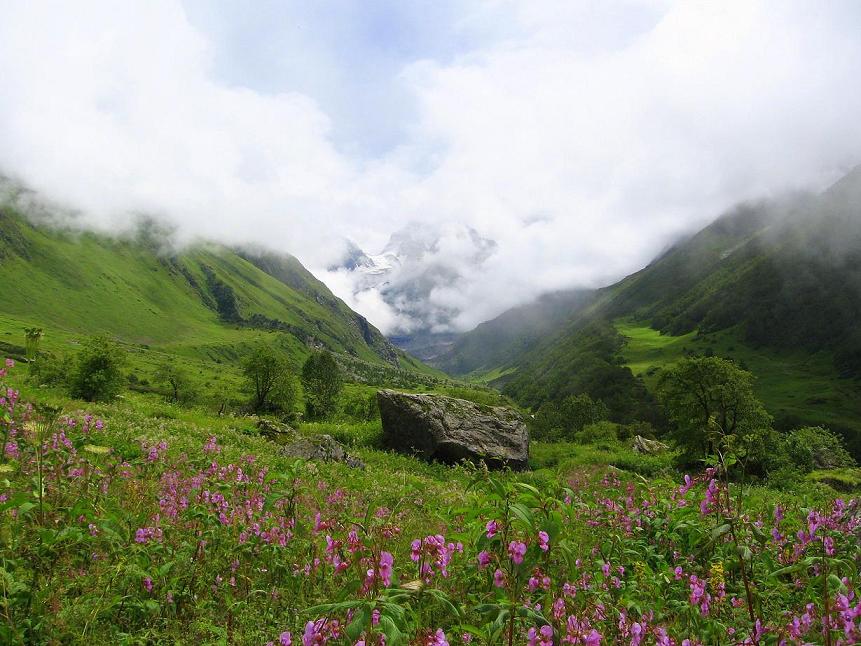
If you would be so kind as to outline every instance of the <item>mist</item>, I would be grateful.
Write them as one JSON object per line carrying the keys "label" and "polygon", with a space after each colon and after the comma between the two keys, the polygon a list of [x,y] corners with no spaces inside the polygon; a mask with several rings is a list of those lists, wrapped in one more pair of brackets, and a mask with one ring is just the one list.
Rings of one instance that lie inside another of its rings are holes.
{"label": "mist", "polygon": [[[861,87],[856,80],[861,56],[861,6],[854,2],[733,2],[714,4],[655,2],[447,2],[432,10],[419,3],[376,3],[368,14],[341,11],[343,3],[323,3],[314,11],[297,3],[263,3],[240,22],[239,8],[164,0],[132,5],[103,2],[61,4],[5,0],[0,3],[0,172],[66,211],[78,225],[113,233],[129,231],[144,214],[170,228],[177,245],[203,238],[231,244],[255,244],[294,254],[352,306],[388,334],[424,327],[440,332],[463,331],[541,293],[570,288],[600,286],[638,269],[675,239],[697,229],[737,203],[802,189],[818,192],[861,161]],[[403,285],[431,267],[450,277],[409,303],[388,303],[380,289],[356,290],[355,275],[327,270],[342,259],[349,239],[368,253],[379,253],[394,233],[414,221],[441,231],[438,244],[388,282]],[[478,262],[461,234],[467,227],[494,245]]]}

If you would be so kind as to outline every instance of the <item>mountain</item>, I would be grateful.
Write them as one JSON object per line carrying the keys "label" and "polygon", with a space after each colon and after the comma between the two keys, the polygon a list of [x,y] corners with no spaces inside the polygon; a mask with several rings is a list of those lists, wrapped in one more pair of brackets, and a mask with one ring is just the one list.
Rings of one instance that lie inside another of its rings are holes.
{"label": "mountain", "polygon": [[496,243],[469,227],[458,224],[436,225],[412,222],[391,235],[386,245],[379,254],[368,254],[351,241],[347,241],[345,252],[340,262],[328,268],[330,272],[339,273],[351,286],[354,297],[365,292],[376,292],[396,322],[388,332],[393,343],[424,360],[432,361],[447,351],[456,335],[453,329],[453,321],[461,312],[457,307],[441,300],[440,293],[456,288],[466,275],[477,270],[495,252]]}
{"label": "mountain", "polygon": [[[494,319],[481,324],[471,332],[457,337],[445,353],[430,360],[431,364],[451,374],[464,375],[477,372],[488,373],[497,368],[516,364],[520,357],[527,355],[544,337],[579,311],[594,302],[595,294],[592,290],[575,289],[544,294],[530,304],[512,308]],[[496,376],[491,382],[498,384],[505,383],[505,373]]]}
{"label": "mountain", "polygon": [[429,370],[395,347],[362,316],[353,311],[291,256],[253,249],[236,249],[214,244],[197,244],[174,250],[164,232],[150,222],[144,222],[135,233],[118,238],[37,223],[23,216],[19,207],[10,201],[0,207],[0,317],[6,330],[32,325],[79,334],[108,333],[126,342],[168,348],[177,353],[209,359],[234,358],[240,347],[271,331],[295,361],[300,361],[315,348],[324,348],[362,362],[412,370]]}
{"label": "mountain", "polygon": [[594,293],[589,302],[564,319],[542,319],[540,302],[530,305],[536,312],[521,334],[537,340],[513,348],[501,336],[487,335],[487,329],[505,329],[505,320],[525,308],[511,311],[463,336],[443,365],[455,375],[479,369],[491,378],[505,374],[503,391],[528,407],[581,391],[606,400],[618,421],[659,417],[650,394],[658,370],[688,354],[716,354],[734,359],[757,375],[757,391],[781,428],[803,423],[824,424],[842,432],[857,455],[861,452],[861,255],[861,168],[857,168],[823,193],[741,205],[695,235],[676,244],[642,270]]}

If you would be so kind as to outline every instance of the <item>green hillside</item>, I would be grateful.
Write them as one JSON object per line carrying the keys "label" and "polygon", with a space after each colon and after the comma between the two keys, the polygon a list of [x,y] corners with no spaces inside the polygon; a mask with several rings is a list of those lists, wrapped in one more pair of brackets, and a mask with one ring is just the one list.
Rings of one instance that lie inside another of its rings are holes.
{"label": "green hillside", "polygon": [[695,235],[674,246],[642,270],[593,294],[592,299],[563,319],[541,318],[541,303],[517,309],[533,309],[533,320],[517,333],[533,341],[511,353],[511,345],[487,335],[513,314],[508,313],[464,336],[455,349],[484,347],[481,353],[450,357],[446,369],[476,366],[484,376],[522,404],[531,407],[583,391],[606,401],[616,421],[648,420],[660,422],[660,414],[651,395],[658,371],[688,354],[713,354],[732,359],[755,373],[758,392],[779,426],[786,428],[803,423],[824,424],[843,433],[854,452],[861,455],[861,332],[856,321],[861,320],[861,169],[856,169],[820,196],[796,196],[779,201],[744,205],[725,215]]}
{"label": "green hillside", "polygon": [[261,252],[239,251],[216,245],[200,244],[174,252],[150,225],[142,227],[136,234],[117,239],[95,234],[33,225],[11,206],[0,206],[0,308],[3,330],[13,343],[20,343],[23,326],[41,326],[50,332],[47,338],[106,333],[124,342],[209,361],[235,358],[244,346],[262,336],[277,333],[278,342],[297,363],[315,348],[323,347],[361,363],[430,373],[434,372],[393,347],[373,326],[336,297],[293,257]]}

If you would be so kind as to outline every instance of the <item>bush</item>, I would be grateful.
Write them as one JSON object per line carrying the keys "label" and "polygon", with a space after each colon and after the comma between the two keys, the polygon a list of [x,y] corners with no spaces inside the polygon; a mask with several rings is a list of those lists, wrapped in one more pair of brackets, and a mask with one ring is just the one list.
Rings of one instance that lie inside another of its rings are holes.
{"label": "bush", "polygon": [[160,365],[153,376],[156,382],[168,388],[168,400],[177,403],[188,404],[193,403],[196,397],[196,393],[188,371],[178,365],[175,361],[171,360]]}
{"label": "bush", "polygon": [[544,402],[535,414],[531,426],[532,435],[537,439],[549,441],[560,440],[571,440],[588,425],[608,419],[609,411],[606,405],[600,400],[592,400],[588,394],[583,394],[567,396],[561,403]]}
{"label": "bush", "polygon": [[70,375],[74,369],[72,358],[68,356],[59,357],[49,352],[39,352],[35,358],[28,364],[29,370],[29,381],[37,385],[60,386],[67,386]]}
{"label": "bush", "polygon": [[365,393],[344,393],[341,399],[340,409],[341,415],[345,418],[353,420],[364,421],[374,420],[379,418],[379,409],[377,397],[375,392],[369,394]]}
{"label": "bush", "polygon": [[855,462],[843,446],[841,438],[829,430],[823,427],[804,427],[792,431],[785,437],[782,443],[782,450],[787,458],[789,463],[803,473],[809,473],[814,470],[821,469],[831,469],[843,467],[854,466]]}
{"label": "bush", "polygon": [[574,436],[575,442],[583,444],[602,442],[616,442],[618,439],[618,433],[619,425],[608,421],[600,421],[586,426]]}
{"label": "bush", "polygon": [[114,398],[122,389],[125,379],[122,371],[126,360],[125,352],[114,342],[105,336],[97,336],[87,340],[78,354],[69,381],[71,396],[89,401],[108,401]]}

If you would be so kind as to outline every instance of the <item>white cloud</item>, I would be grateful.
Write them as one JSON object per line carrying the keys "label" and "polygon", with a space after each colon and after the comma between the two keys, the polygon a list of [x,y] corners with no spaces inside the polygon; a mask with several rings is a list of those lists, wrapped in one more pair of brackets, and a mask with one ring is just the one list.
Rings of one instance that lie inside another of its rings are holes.
{"label": "white cloud", "polygon": [[[290,251],[318,271],[339,254],[341,237],[351,237],[369,252],[380,251],[390,233],[410,221],[469,226],[498,243],[495,253],[480,265],[468,261],[469,247],[450,234],[426,261],[453,268],[460,279],[432,290],[423,306],[430,322],[438,311],[457,310],[454,326],[465,329],[545,290],[602,283],[638,268],[675,236],[700,225],[737,201],[798,187],[820,187],[861,158],[861,93],[856,76],[861,57],[861,11],[855,2],[729,2],[719,3],[496,1],[470,6],[469,15],[498,25],[455,57],[399,61],[391,83],[413,100],[416,112],[394,126],[404,132],[399,146],[372,159],[348,154],[333,142],[333,121],[319,102],[286,86],[277,94],[224,83],[214,66],[219,42],[191,24],[179,3],[169,0],[133,4],[104,2],[50,3],[7,0],[0,3],[0,167],[42,193],[83,210],[97,227],[115,228],[133,212],[153,212],[178,222],[184,235],[257,242]],[[344,277],[326,276],[333,288],[384,330],[414,325],[373,292],[354,297]]]}

